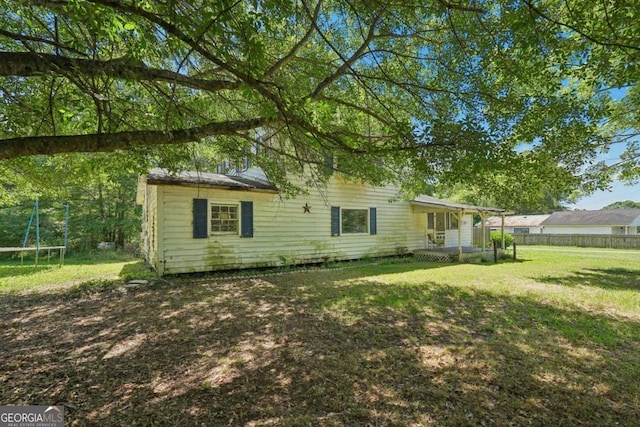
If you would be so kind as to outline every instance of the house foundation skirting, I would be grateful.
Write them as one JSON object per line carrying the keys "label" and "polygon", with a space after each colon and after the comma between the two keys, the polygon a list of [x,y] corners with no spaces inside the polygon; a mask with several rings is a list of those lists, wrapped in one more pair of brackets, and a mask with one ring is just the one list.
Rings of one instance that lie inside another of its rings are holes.
{"label": "house foundation skirting", "polygon": [[[494,261],[494,254],[493,249],[483,251],[477,248],[463,248],[463,253],[459,254],[456,248],[442,248],[440,249],[427,249],[415,250],[413,253],[414,257],[418,259],[433,262],[454,262],[473,263],[485,261]],[[504,258],[504,250],[498,248],[498,258],[500,259]]]}

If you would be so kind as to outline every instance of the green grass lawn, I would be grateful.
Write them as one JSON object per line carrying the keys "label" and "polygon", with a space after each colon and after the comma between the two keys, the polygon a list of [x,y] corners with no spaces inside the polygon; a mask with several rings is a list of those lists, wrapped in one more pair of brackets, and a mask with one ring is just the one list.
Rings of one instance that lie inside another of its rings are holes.
{"label": "green grass lawn", "polygon": [[640,409],[640,252],[568,248],[524,247],[518,249],[519,261],[465,265],[388,261],[341,270],[315,271],[232,279],[175,277],[125,292],[114,278],[111,285],[98,287],[49,283],[45,293],[32,286],[0,295],[0,401],[4,404],[67,403],[67,425],[87,425],[394,426],[638,425]]}
{"label": "green grass lawn", "polygon": [[41,257],[36,268],[33,253],[28,253],[27,257],[22,261],[18,258],[9,260],[0,260],[0,295],[4,293],[58,291],[83,284],[103,282],[115,282],[132,277],[149,277],[154,275],[147,271],[141,261],[130,256],[116,252],[104,252],[67,257],[61,267],[58,254],[49,259]]}

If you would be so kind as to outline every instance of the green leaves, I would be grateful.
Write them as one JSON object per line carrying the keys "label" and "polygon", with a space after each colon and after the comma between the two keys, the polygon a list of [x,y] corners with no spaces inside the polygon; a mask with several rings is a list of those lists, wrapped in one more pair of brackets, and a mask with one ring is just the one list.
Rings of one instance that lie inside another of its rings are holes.
{"label": "green leaves", "polygon": [[[272,157],[258,159],[284,189],[287,171],[298,171],[306,164],[319,165],[327,154],[335,154],[344,173],[374,182],[396,180],[413,192],[421,191],[427,182],[487,187],[512,174],[538,188],[550,170],[564,183],[558,187],[543,185],[545,192],[603,186],[617,170],[630,179],[639,176],[637,151],[632,145],[620,167],[598,170],[599,156],[623,133],[635,132],[637,127],[640,30],[633,5],[552,0],[542,2],[502,0],[483,3],[481,9],[436,1],[383,4],[335,0],[294,2],[268,1],[213,2],[46,1],[32,8],[11,0],[0,24],[0,52],[22,52],[43,71],[26,73],[27,60],[14,68],[0,64],[0,89],[2,96],[0,137],[20,145],[11,156],[48,153],[30,137],[80,135],[77,151],[95,151],[95,140],[102,140],[99,150],[111,151],[121,146],[100,135],[136,131],[139,143],[152,145],[157,135],[193,135],[175,140],[213,147],[217,157],[237,158],[239,153],[251,153],[256,135],[271,133]],[[192,147],[156,148],[131,157],[144,166],[156,156],[163,164],[187,164]],[[517,185],[521,195],[501,184],[507,202],[533,204],[542,193]],[[256,124],[238,129],[238,122]],[[607,89],[623,88],[614,94]]]}

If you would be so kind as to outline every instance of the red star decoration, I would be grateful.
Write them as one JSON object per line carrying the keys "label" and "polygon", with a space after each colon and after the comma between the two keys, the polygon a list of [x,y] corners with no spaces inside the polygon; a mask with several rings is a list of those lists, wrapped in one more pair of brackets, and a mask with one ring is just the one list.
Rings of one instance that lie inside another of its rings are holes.
{"label": "red star decoration", "polygon": [[310,213],[311,206],[308,205],[308,203],[304,203],[306,204],[302,207],[303,209],[303,213]]}

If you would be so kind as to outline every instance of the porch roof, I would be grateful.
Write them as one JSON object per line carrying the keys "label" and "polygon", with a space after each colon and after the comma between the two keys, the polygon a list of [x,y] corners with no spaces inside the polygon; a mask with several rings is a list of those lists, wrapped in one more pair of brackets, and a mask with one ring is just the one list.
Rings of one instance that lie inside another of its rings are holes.
{"label": "porch roof", "polygon": [[458,212],[481,213],[506,213],[505,209],[489,207],[485,207],[465,204],[457,203],[432,197],[425,195],[421,195],[410,201],[411,205],[427,208],[433,211],[440,212]]}

